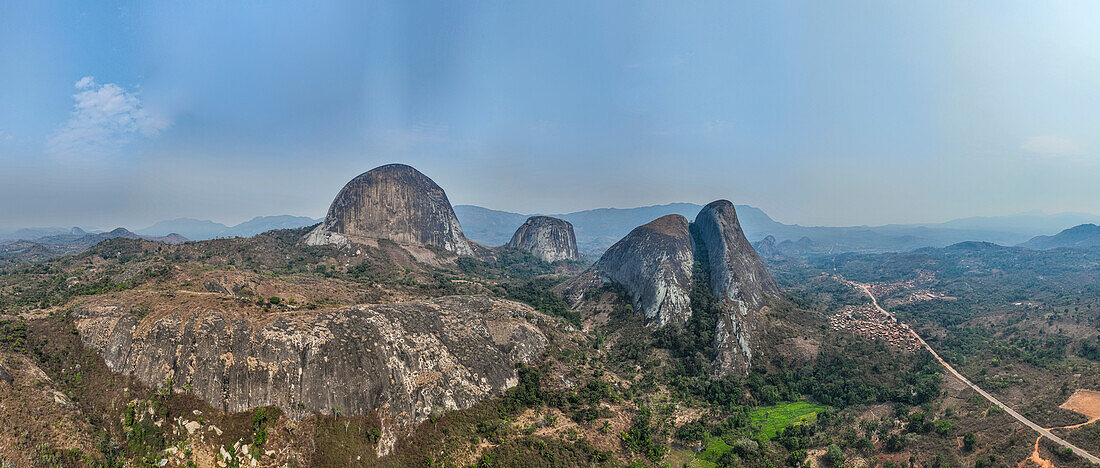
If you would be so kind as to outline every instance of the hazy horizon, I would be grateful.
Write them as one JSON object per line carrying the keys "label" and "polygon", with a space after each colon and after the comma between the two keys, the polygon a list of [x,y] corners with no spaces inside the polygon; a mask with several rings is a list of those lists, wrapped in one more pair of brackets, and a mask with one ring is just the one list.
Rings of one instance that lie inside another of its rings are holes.
{"label": "hazy horizon", "polygon": [[[258,218],[280,216],[290,216],[307,217],[323,221],[325,216],[323,212],[315,215],[309,214],[275,213],[257,215],[239,219],[223,220],[191,216],[179,216],[154,220],[140,224],[127,225],[121,224],[109,224],[65,225],[67,224],[17,226],[7,227],[0,225],[0,232],[22,229],[70,228],[75,227],[91,232],[106,231],[121,227],[134,232],[141,231],[161,222],[183,220],[211,221],[231,227]],[[893,224],[900,225],[930,225],[971,218],[990,218],[1032,215],[1054,216],[1059,215],[1077,215],[1100,218],[1100,215],[1084,212],[1047,212],[1040,210],[992,215],[981,215],[930,221],[920,221],[904,223],[832,225],[802,223],[797,221],[777,219],[766,210],[756,206],[748,205],[761,210],[773,220],[783,224],[809,227],[881,227]],[[601,209],[618,209],[622,210],[680,204],[692,204],[702,206],[712,200],[702,202],[678,201],[648,205],[595,207],[571,211],[535,212],[504,210],[491,207],[464,203],[453,203],[453,206],[474,206],[491,210],[526,215],[561,215]]]}
{"label": "hazy horizon", "polygon": [[781,223],[822,226],[934,223],[965,217],[1009,215],[1033,211],[1100,213],[1100,85],[1100,38],[1093,31],[1100,4],[1039,4],[1013,2],[687,4],[632,3],[460,4],[341,2],[252,4],[141,2],[0,2],[0,164],[7,176],[0,186],[0,230],[35,226],[144,227],[158,221],[184,217],[235,224],[260,215],[323,216],[335,193],[352,177],[384,163],[404,162],[419,169],[445,189],[452,202],[520,213],[550,213],[723,199],[760,208]]}

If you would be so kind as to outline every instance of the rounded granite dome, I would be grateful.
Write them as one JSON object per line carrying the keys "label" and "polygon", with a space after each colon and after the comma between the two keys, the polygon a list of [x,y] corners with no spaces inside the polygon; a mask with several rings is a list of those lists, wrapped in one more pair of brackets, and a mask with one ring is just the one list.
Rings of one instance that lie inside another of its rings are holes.
{"label": "rounded granite dome", "polygon": [[647,322],[662,326],[672,323],[684,323],[691,317],[690,300],[691,276],[694,263],[693,244],[688,221],[681,215],[673,214],[664,216],[636,228],[607,250],[601,258],[591,267],[602,277],[622,285],[630,292],[635,309],[641,312]]}
{"label": "rounded granite dome", "polygon": [[390,164],[370,170],[356,177],[346,184],[333,201],[323,222],[307,241],[329,239],[335,236],[386,239],[401,243],[429,245],[462,255],[471,255],[473,251],[462,230],[445,192],[432,180],[411,166],[400,164]]}
{"label": "rounded granite dome", "polygon": [[572,224],[562,219],[544,216],[534,216],[527,219],[525,223],[518,228],[507,246],[528,251],[545,261],[552,262],[563,260],[578,260],[580,257]]}

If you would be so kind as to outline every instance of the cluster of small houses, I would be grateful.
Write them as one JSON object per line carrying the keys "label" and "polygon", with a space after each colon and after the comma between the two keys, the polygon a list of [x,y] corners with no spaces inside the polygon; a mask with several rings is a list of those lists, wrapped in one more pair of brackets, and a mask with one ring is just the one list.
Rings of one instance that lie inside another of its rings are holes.
{"label": "cluster of small houses", "polygon": [[883,313],[872,306],[849,306],[839,313],[830,317],[833,330],[849,330],[863,338],[873,340],[881,340],[893,346],[909,351],[916,351],[920,348],[920,344],[908,325],[898,322],[894,316]]}

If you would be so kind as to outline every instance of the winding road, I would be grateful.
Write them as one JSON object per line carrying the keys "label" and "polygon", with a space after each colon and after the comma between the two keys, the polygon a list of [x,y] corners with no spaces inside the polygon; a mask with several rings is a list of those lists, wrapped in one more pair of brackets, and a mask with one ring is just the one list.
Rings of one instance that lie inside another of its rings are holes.
{"label": "winding road", "polygon": [[[1076,454],[1094,464],[1100,464],[1100,458],[1097,457],[1061,438],[1015,411],[984,390],[979,387],[957,371],[943,359],[910,327],[909,331],[923,347],[929,351],[937,361],[962,382],[977,392],[990,402],[998,406],[1015,419],[1032,429],[1042,436],[1062,446],[1070,449]],[[882,313],[890,317],[897,318],[878,304],[877,299],[871,291],[868,285],[841,279],[850,285],[858,288],[870,297],[875,308]]]}

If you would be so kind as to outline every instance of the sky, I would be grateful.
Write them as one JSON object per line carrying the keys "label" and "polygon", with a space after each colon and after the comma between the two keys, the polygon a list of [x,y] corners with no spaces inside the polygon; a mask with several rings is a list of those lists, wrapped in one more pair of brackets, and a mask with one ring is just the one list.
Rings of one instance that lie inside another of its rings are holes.
{"label": "sky", "polygon": [[779,221],[813,226],[933,222],[968,216],[1010,214],[1034,210],[1100,213],[1100,37],[1098,2],[843,2],[526,2],[212,1],[68,2],[0,0],[0,229],[33,226],[144,227],[160,220],[187,216],[233,224],[261,215],[288,214],[321,217],[338,190],[353,177],[382,163],[411,164],[443,186],[452,202],[531,214],[726,199],[759,207]]}

